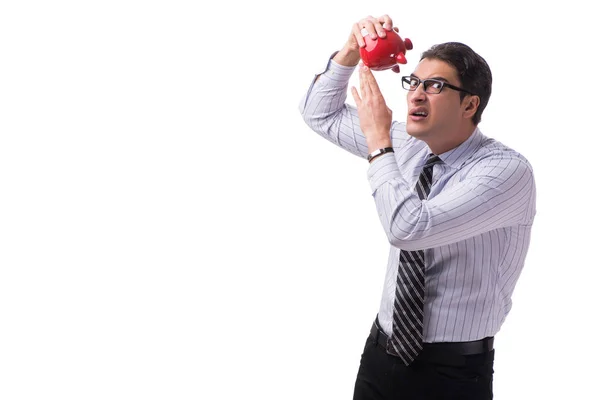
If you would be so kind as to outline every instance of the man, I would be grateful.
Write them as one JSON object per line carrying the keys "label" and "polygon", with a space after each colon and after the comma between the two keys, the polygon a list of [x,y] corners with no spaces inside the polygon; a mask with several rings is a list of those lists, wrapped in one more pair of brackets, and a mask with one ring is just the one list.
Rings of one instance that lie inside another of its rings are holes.
{"label": "man", "polygon": [[413,73],[402,78],[403,89],[407,89],[408,114],[406,123],[394,122],[371,70],[359,65],[360,90],[351,89],[357,108],[345,104],[349,78],[360,61],[359,48],[365,45],[363,34],[383,38],[394,26],[388,15],[377,18],[369,17],[354,24],[346,45],[329,61],[326,71],[316,78],[300,105],[305,122],[316,132],[342,148],[369,161],[368,176],[379,218],[391,245],[381,305],[362,355],[354,392],[354,399],[492,399],[493,341],[511,307],[511,297],[525,260],[535,211],[535,185],[531,166],[523,156],[500,143],[483,135],[477,126],[491,94],[491,72],[485,60],[463,43],[446,43],[435,46],[425,52]]}

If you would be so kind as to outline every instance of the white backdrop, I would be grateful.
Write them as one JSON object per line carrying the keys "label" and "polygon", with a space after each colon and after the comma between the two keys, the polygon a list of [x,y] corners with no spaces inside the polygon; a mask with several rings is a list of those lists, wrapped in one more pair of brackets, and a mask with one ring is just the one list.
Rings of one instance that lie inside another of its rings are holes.
{"label": "white backdrop", "polygon": [[[438,42],[463,41],[489,61],[494,77],[493,94],[480,126],[484,133],[522,152],[534,166],[538,191],[538,208],[529,255],[513,298],[514,306],[496,341],[495,392],[497,399],[594,398],[596,389],[598,278],[596,189],[597,111],[598,22],[583,0],[557,3],[508,1],[486,4],[474,1],[386,2],[331,1],[218,3],[204,9],[196,1],[135,1],[5,1],[0,10],[0,399],[350,399],[362,348],[378,306],[387,255],[387,242],[380,228],[366,178],[367,162],[340,150],[316,135],[303,122],[296,107],[315,73],[320,72],[330,54],[344,44],[352,23],[367,15],[390,14],[403,35],[415,43],[403,72],[414,70],[421,52]],[[396,119],[403,119],[407,108],[398,75],[388,71],[376,75]]]}

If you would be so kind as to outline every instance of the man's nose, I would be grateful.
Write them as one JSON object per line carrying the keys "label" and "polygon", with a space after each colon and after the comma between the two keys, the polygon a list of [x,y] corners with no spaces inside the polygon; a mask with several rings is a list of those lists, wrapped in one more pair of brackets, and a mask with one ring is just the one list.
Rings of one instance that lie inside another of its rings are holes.
{"label": "man's nose", "polygon": [[427,97],[424,89],[424,85],[420,84],[414,91],[409,91],[409,101],[413,103],[419,103],[425,101]]}

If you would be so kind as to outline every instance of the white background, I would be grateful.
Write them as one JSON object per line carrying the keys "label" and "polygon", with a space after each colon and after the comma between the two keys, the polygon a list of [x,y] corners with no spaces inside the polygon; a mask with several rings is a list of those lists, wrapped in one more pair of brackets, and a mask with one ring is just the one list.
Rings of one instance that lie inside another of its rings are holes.
{"label": "white background", "polygon": [[[350,399],[362,348],[378,306],[387,256],[387,243],[377,219],[366,176],[367,162],[340,150],[316,135],[303,122],[296,107],[316,72],[320,72],[330,54],[342,46],[354,22],[367,15],[390,14],[403,35],[415,43],[402,72],[412,72],[421,53],[435,43],[458,40],[468,44],[488,60],[494,75],[493,94],[480,126],[484,133],[522,152],[534,166],[538,191],[537,210],[529,256],[513,297],[514,306],[496,341],[495,399],[588,399],[597,396],[598,245],[597,240],[598,57],[596,47],[600,34],[595,14],[582,2],[361,2],[357,1],[247,2],[209,4],[204,10],[196,1],[4,1],[0,7],[0,399]],[[388,71],[376,75],[396,119],[403,120],[407,106],[398,76]]]}

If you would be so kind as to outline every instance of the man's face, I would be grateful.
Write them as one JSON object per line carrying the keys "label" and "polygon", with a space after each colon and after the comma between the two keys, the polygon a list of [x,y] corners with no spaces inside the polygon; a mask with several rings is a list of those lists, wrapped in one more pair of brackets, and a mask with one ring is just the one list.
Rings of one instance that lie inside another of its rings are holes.
{"label": "man's face", "polygon": [[[460,127],[463,122],[463,111],[461,107],[460,92],[446,87],[438,94],[426,93],[422,82],[415,91],[409,91],[407,95],[408,112],[406,129],[408,134],[427,142],[439,140],[444,141],[444,136],[453,135]],[[412,75],[420,80],[431,79],[441,80],[456,86],[461,87],[456,70],[446,62],[435,59],[423,59],[418,65]]]}

